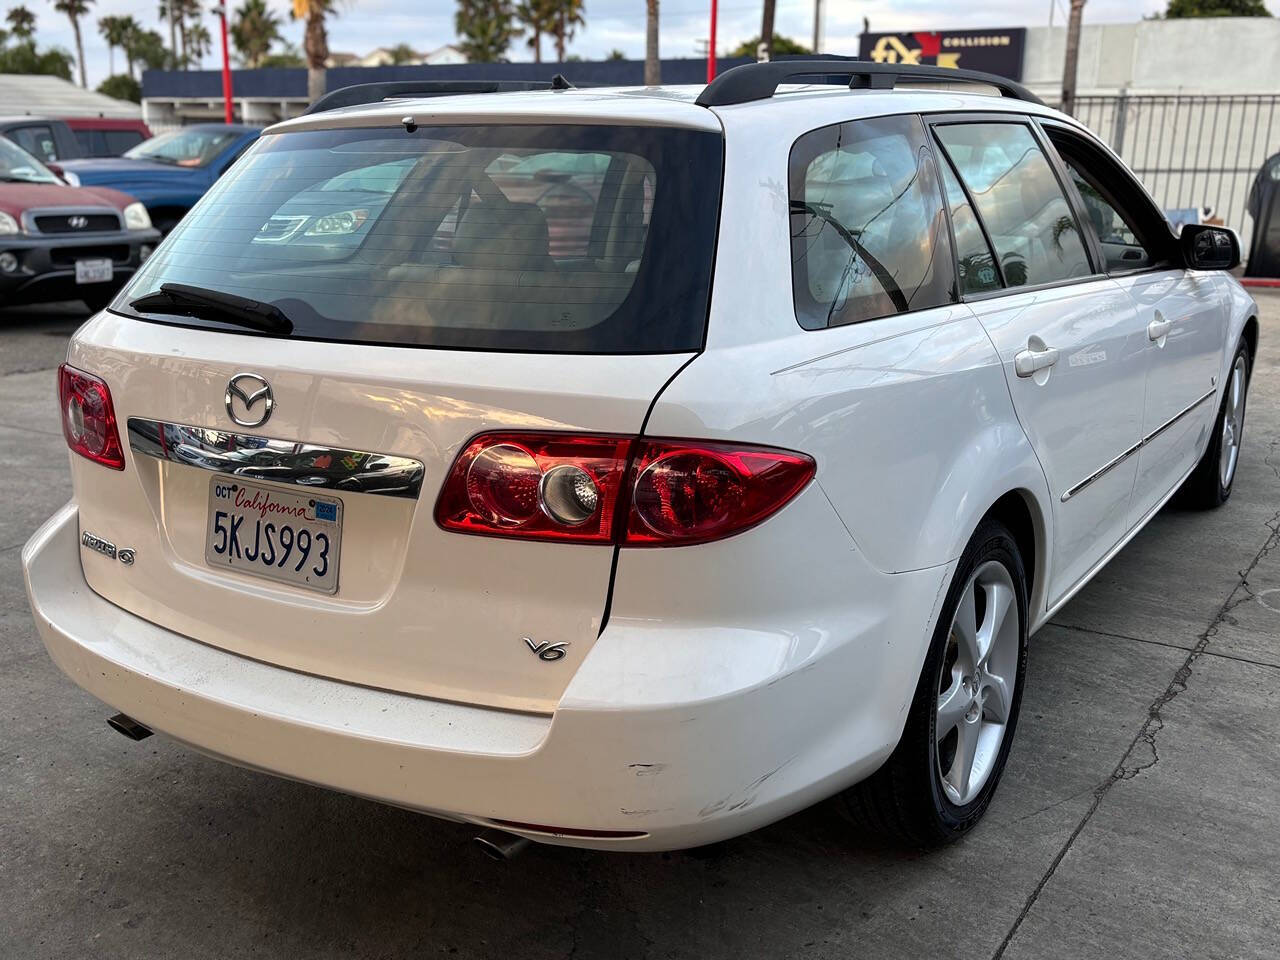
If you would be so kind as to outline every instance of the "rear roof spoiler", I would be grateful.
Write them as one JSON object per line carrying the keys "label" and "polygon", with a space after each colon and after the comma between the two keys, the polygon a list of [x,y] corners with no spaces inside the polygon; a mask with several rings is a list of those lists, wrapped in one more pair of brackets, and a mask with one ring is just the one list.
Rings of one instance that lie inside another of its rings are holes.
{"label": "rear roof spoiler", "polygon": [[359,84],[345,87],[328,93],[314,102],[302,115],[309,115],[345,107],[402,99],[440,97],[457,95],[520,91],[573,89],[573,85],[559,73],[549,81],[497,80],[417,80]]}

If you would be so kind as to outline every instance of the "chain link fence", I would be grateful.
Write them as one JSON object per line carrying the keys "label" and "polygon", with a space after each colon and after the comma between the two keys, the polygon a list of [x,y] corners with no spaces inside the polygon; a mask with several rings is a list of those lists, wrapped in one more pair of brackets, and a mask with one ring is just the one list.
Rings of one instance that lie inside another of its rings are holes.
{"label": "chain link fence", "polygon": [[1123,92],[1117,95],[1094,95],[1077,97],[1075,115],[1113,148],[1140,178],[1164,210],[1210,207],[1213,215],[1238,231],[1246,248],[1253,228],[1246,207],[1250,187],[1265,160],[1280,149],[1280,94],[1240,95],[1129,95]]}

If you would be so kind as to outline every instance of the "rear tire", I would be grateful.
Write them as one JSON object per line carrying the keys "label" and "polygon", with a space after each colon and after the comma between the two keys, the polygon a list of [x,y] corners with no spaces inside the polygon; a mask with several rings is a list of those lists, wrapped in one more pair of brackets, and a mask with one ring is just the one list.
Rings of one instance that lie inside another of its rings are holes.
{"label": "rear tire", "polygon": [[936,847],[955,841],[972,829],[984,814],[1001,777],[1014,736],[1025,677],[1027,653],[1027,588],[1025,571],[1015,539],[1002,523],[984,519],[962,555],[929,649],[901,740],[885,764],[872,776],[841,795],[848,812],[861,824],[915,846]]}
{"label": "rear tire", "polygon": [[1230,498],[1242,448],[1243,432],[1251,367],[1249,349],[1243,342],[1236,351],[1228,376],[1221,405],[1213,426],[1210,441],[1204,454],[1178,493],[1178,502],[1189,509],[1212,509],[1222,505]]}

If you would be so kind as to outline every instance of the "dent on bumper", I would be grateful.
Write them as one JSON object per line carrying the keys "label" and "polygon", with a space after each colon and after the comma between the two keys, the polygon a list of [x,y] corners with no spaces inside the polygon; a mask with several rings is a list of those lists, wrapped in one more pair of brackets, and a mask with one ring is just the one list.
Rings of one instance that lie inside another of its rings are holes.
{"label": "dent on bumper", "polygon": [[[21,554],[28,594],[40,635],[55,663],[77,684],[111,706],[196,749],[241,765],[454,819],[482,823],[504,821],[640,834],[625,838],[583,838],[531,832],[540,841],[590,847],[659,850],[701,845],[749,831],[811,804],[874,770],[897,740],[901,723],[850,738],[847,723],[866,724],[871,718],[847,701],[823,705],[835,683],[820,663],[731,696],[695,703],[599,708],[564,706],[552,717],[448,703],[340,683],[241,658],[160,628],[105,601],[88,587],[81,572],[77,508],[72,502],[57,513],[29,541]],[[914,592],[927,605],[936,589],[921,579]],[[877,682],[872,677],[842,685],[852,688]]]}

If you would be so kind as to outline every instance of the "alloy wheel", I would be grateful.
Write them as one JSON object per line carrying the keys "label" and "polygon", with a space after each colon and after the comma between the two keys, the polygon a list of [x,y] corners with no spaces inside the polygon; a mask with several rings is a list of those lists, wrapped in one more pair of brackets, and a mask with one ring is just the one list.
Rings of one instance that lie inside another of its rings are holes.
{"label": "alloy wheel", "polygon": [[1219,476],[1222,489],[1229,490],[1237,466],[1242,438],[1247,382],[1244,355],[1239,355],[1235,360],[1227,387],[1227,396],[1223,418]]}
{"label": "alloy wheel", "polygon": [[987,781],[999,755],[1012,708],[1021,639],[1020,611],[1013,581],[1007,567],[996,561],[988,561],[974,572],[961,595],[948,637],[935,711],[935,760],[941,785],[950,802],[960,807],[974,801]]}

